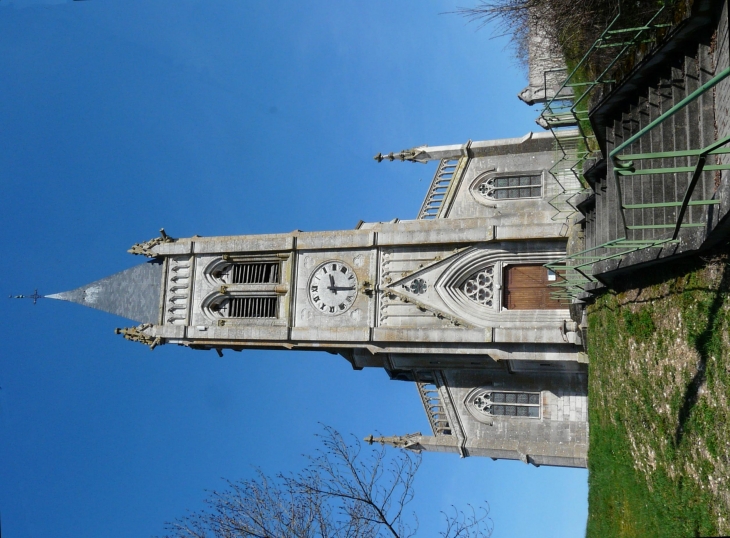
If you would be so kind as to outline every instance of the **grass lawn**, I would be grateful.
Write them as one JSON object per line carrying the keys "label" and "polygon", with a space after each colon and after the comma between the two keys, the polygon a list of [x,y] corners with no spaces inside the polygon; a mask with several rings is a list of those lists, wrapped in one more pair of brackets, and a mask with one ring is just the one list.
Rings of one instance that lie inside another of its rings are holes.
{"label": "grass lawn", "polygon": [[727,250],[711,259],[680,262],[669,269],[654,269],[643,281],[634,280],[635,289],[603,295],[589,309],[589,416],[590,424],[588,537],[627,536],[700,536],[730,534],[730,322],[730,258]]}

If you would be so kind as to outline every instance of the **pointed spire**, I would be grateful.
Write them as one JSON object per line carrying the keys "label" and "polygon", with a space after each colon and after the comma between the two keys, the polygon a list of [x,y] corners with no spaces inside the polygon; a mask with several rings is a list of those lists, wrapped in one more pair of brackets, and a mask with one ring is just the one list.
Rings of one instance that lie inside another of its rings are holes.
{"label": "pointed spire", "polygon": [[422,448],[419,443],[421,436],[421,432],[411,434],[407,434],[403,436],[375,437],[371,434],[363,440],[371,445],[374,443],[380,443],[382,446],[387,444],[396,448],[408,449],[417,452],[421,452]]}
{"label": "pointed spire", "polygon": [[46,296],[46,298],[72,302],[107,312],[141,323],[157,323],[160,315],[162,264],[153,260],[73,290]]}
{"label": "pointed spire", "polygon": [[373,158],[378,162],[381,162],[386,159],[392,162],[398,158],[401,162],[405,161],[426,163],[430,160],[430,157],[426,152],[427,145],[423,145],[412,149],[403,150],[399,153],[394,153],[392,152],[386,155],[379,153]]}
{"label": "pointed spire", "polygon": [[385,160],[393,161],[397,159],[401,161],[405,161],[425,163],[436,160],[450,160],[459,159],[472,156],[470,152],[471,140],[466,143],[460,145],[432,146],[424,145],[405,150],[398,153],[392,152],[388,154],[383,154],[379,153],[373,158],[378,162]]}

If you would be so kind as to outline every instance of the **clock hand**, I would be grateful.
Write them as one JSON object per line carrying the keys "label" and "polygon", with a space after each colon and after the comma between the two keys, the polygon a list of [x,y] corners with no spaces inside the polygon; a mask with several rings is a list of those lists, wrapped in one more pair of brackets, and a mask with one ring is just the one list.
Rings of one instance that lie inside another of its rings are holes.
{"label": "clock hand", "polygon": [[354,286],[348,287],[341,287],[335,286],[331,286],[327,288],[332,291],[343,290],[354,290],[355,288]]}
{"label": "clock hand", "polygon": [[336,295],[337,291],[333,275],[329,275],[330,285],[328,288],[328,290],[333,291]]}

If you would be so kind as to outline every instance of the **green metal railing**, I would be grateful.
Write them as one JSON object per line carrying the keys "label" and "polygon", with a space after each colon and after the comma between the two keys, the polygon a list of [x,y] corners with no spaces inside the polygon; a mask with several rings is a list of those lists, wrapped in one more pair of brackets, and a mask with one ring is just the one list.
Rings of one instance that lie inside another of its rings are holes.
{"label": "green metal railing", "polygon": [[[716,141],[705,148],[651,153],[625,154],[620,153],[730,75],[730,67],[722,71],[610,152],[609,157],[613,165],[613,174],[620,206],[619,210],[624,236],[568,256],[545,265],[560,276],[560,280],[550,285],[556,289],[552,296],[567,300],[575,298],[588,289],[590,284],[596,281],[591,270],[595,263],[620,258],[640,250],[679,244],[679,235],[682,228],[707,226],[705,222],[685,222],[688,208],[694,206],[707,206],[720,203],[717,199],[691,200],[703,171],[730,170],[730,164],[707,164],[709,157],[730,153],[730,136]],[[539,121],[552,131],[564,157],[558,163],[571,162],[570,170],[585,184],[581,169],[585,160],[597,146],[596,139],[588,123],[588,97],[594,89],[610,81],[609,74],[619,60],[641,43],[654,41],[647,38],[650,32],[671,25],[655,23],[666,7],[662,5],[644,25],[630,28],[616,28],[621,15],[620,11],[567,77],[564,82],[545,106]],[[682,199],[656,203],[626,204],[623,197],[621,177],[652,176],[679,173],[692,173]],[[678,208],[674,222],[634,225],[627,225],[626,211],[663,208]],[[599,51],[608,48],[620,49],[592,81],[576,81],[585,70],[591,57]],[[636,169],[636,164],[657,159],[694,158],[698,158],[693,166],[676,166]],[[561,133],[570,127],[577,131],[575,137],[582,148],[571,155],[561,144]],[[666,237],[645,239],[631,237],[644,230],[666,230],[672,233]],[[547,95],[547,74],[544,88]]]}
{"label": "green metal railing", "polygon": [[[688,207],[720,204],[718,199],[691,200],[703,171],[730,170],[730,164],[707,164],[708,158],[715,155],[730,154],[730,148],[725,147],[730,141],[730,136],[722,138],[703,148],[674,151],[620,155],[620,153],[712,88],[730,76],[730,66],[716,75],[679,102],[608,153],[613,165],[613,174],[620,205],[619,210],[625,236],[569,256],[546,266],[562,276],[562,280],[552,285],[563,289],[555,293],[555,297],[566,299],[574,298],[585,290],[586,285],[596,280],[583,269],[596,263],[622,257],[635,251],[679,243],[678,237],[682,228],[707,226],[705,222],[684,222]],[[641,204],[624,204],[621,177],[668,175],[666,174],[688,173],[692,174],[681,200]],[[626,210],[660,209],[661,208],[678,208],[674,222],[643,225],[626,225]],[[655,168],[635,168],[638,162],[669,158],[688,158],[697,157],[695,166],[675,166]],[[646,239],[630,239],[630,232],[634,230],[672,230],[669,237]],[[610,249],[622,249],[619,253]]]}
{"label": "green metal railing", "polygon": [[[606,83],[615,82],[607,76],[620,60],[638,45],[652,40],[647,38],[648,33],[671,25],[655,23],[665,9],[664,4],[656,11],[644,25],[630,28],[615,28],[621,19],[620,4],[619,11],[596,41],[592,45],[573,69],[551,99],[546,104],[540,116],[541,120],[550,128],[556,128],[577,125],[581,131],[581,121],[588,120],[587,100],[595,88]],[[581,77],[586,69],[591,59],[599,50],[617,47],[621,48],[607,63],[600,73],[594,80],[586,81],[575,80]],[[592,133],[584,133],[586,142],[595,137]],[[579,87],[583,92],[576,98],[572,95]],[[573,91],[565,91],[568,87]],[[547,87],[547,74],[545,79]],[[615,42],[617,36],[619,40]],[[546,95],[548,90],[546,86]]]}
{"label": "green metal railing", "polygon": [[[556,288],[560,291],[551,292],[551,298],[569,300],[576,298],[581,294],[589,290],[588,285],[599,281],[589,272],[592,265],[597,262],[620,258],[637,251],[647,248],[659,247],[670,244],[675,244],[680,241],[673,239],[643,240],[629,240],[625,238],[619,238],[564,257],[545,265],[545,266],[561,277],[559,281],[549,284],[550,287]],[[613,249],[619,250],[618,252],[610,250]]]}
{"label": "green metal railing", "polygon": [[577,143],[580,138],[576,130],[564,131],[560,133],[560,139],[555,141],[555,163],[549,170],[559,191],[548,199],[548,203],[555,211],[550,220],[557,221],[566,221],[578,211],[573,201],[577,196],[586,190],[583,186],[579,176],[575,170],[575,166],[578,159],[579,148]]}
{"label": "green metal railing", "polygon": [[[629,28],[617,28],[621,21],[621,10],[619,4],[619,11],[599,37],[570,72],[558,89],[545,105],[538,120],[541,125],[551,131],[554,137],[559,155],[553,168],[549,171],[557,183],[560,192],[547,202],[556,209],[553,220],[567,220],[578,211],[572,200],[588,186],[583,176],[582,169],[585,161],[598,146],[597,140],[588,122],[588,98],[596,88],[606,83],[615,82],[607,77],[617,63],[638,45],[652,40],[647,38],[650,32],[671,25],[655,23],[664,10],[664,4],[653,14],[645,24]],[[589,81],[581,80],[591,59],[601,50],[619,48],[618,52],[610,59],[597,77]],[[548,79],[553,77],[555,72],[566,71],[568,69],[554,69],[543,72],[544,94],[548,95]],[[573,177],[582,187],[566,187],[567,177]]]}
{"label": "green metal railing", "polygon": [[[716,75],[646,126],[612,150],[609,155],[614,167],[614,179],[621,204],[620,211],[624,228],[624,234],[627,238],[630,230],[657,229],[673,229],[671,240],[676,240],[682,228],[704,226],[706,223],[684,223],[687,207],[718,204],[719,200],[715,199],[691,201],[691,197],[703,171],[729,170],[730,165],[726,164],[707,165],[707,161],[710,156],[730,153],[730,148],[722,147],[730,142],[730,136],[718,140],[704,148],[665,152],[620,155],[619,153],[641,138],[722,81],[730,75],[730,66]],[[687,186],[682,200],[648,204],[623,204],[621,177],[674,174],[692,172],[692,176]],[[626,210],[640,210],[650,208],[669,208],[679,207],[674,223],[668,223],[636,226],[626,225]],[[680,166],[636,169],[635,162],[663,158],[687,158],[698,157],[695,166]]]}

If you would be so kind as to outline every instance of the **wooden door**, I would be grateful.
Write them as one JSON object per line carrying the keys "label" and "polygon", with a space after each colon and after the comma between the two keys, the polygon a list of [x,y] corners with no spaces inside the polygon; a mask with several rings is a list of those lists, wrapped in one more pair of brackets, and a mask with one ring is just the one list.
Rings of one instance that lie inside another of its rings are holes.
{"label": "wooden door", "polygon": [[557,277],[542,265],[508,265],[504,272],[504,303],[507,309],[514,310],[523,310],[554,309],[565,308],[560,301],[550,298],[550,292],[558,290],[547,286],[550,282],[554,282]]}

